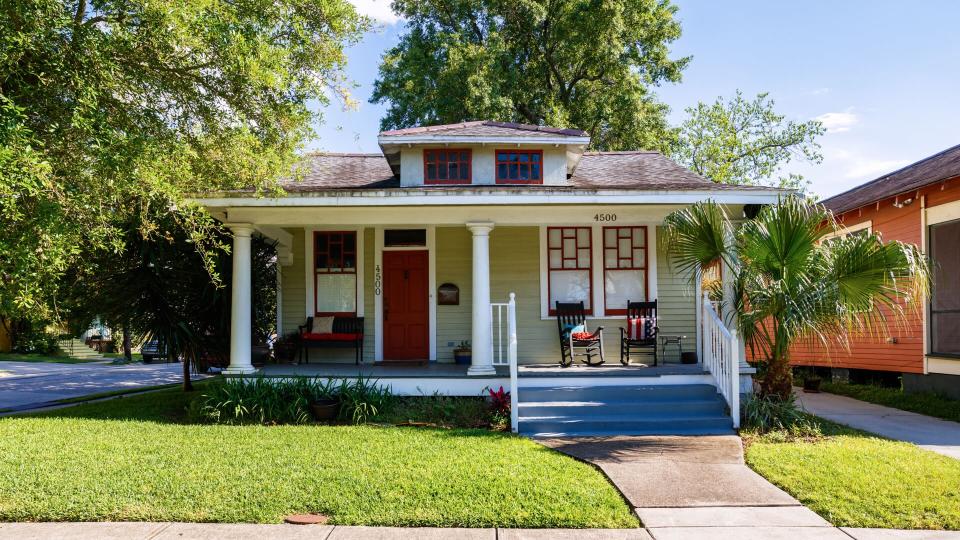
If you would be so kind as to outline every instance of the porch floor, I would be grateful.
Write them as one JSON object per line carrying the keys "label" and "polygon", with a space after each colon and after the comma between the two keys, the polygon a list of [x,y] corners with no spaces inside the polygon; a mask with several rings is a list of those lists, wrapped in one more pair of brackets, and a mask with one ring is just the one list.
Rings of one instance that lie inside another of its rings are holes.
{"label": "porch floor", "polygon": [[[466,378],[469,366],[435,362],[422,365],[363,364],[359,366],[345,363],[316,363],[296,365],[267,365],[260,369],[259,375],[270,377],[304,376],[309,377],[354,377],[358,375],[376,378]],[[577,365],[566,368],[552,364],[529,364],[519,366],[518,376],[522,378],[527,377],[656,377],[668,375],[699,375],[705,373],[700,364],[670,364],[648,367],[641,365],[624,366],[610,363],[596,367]],[[473,379],[509,377],[509,368],[505,366],[495,366],[497,375],[468,377]]]}

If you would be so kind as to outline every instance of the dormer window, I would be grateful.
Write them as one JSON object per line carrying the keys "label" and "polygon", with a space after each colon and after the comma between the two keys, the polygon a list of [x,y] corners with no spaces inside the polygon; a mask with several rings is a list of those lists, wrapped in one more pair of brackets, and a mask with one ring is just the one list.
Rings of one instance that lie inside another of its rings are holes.
{"label": "dormer window", "polygon": [[448,149],[428,149],[423,151],[424,167],[424,184],[470,184],[472,176],[471,165],[472,152],[468,149]]}
{"label": "dormer window", "polygon": [[496,184],[543,184],[543,173],[542,169],[543,155],[542,150],[496,150]]}

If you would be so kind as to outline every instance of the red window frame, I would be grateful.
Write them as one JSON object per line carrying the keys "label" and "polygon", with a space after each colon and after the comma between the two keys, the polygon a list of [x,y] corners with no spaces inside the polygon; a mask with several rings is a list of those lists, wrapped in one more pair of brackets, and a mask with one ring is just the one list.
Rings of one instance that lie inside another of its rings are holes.
{"label": "red window frame", "polygon": [[[644,272],[644,298],[635,301],[648,301],[649,293],[649,240],[647,226],[611,226],[602,228],[604,284],[606,283],[606,275],[608,271],[630,270]],[[604,285],[604,301],[605,315],[626,315],[626,308],[610,308],[607,304],[606,290]],[[630,247],[626,256],[620,248],[619,241],[628,237],[621,237],[621,230],[629,230]],[[613,268],[608,268],[606,255],[608,250],[616,250],[616,258],[617,266]],[[643,250],[643,266],[636,266],[633,262],[633,252],[639,249]],[[644,246],[638,246],[633,233],[634,229],[643,229]],[[607,230],[616,230],[615,245],[611,247],[607,245]],[[626,267],[619,266],[622,261],[629,261],[630,266]]]}
{"label": "red window frame", "polygon": [[[314,284],[313,299],[315,316],[356,316],[357,298],[357,289],[359,285],[359,277],[357,271],[358,261],[358,236],[357,231],[315,231],[313,239],[313,251]],[[355,286],[355,310],[351,312],[317,312],[317,292],[316,287],[318,274],[353,274]],[[331,255],[331,248],[334,244],[340,246],[340,261],[338,266],[327,266],[323,268],[318,268],[318,259],[320,255]],[[327,246],[325,250],[318,249],[318,239],[322,236],[327,236]],[[353,255],[354,267],[344,267],[344,260],[347,255]],[[353,236],[353,250],[345,249],[345,238]]]}
{"label": "red window frame", "polygon": [[[537,150],[499,149],[495,151],[495,178],[497,184],[542,184],[544,175],[543,150]],[[509,170],[512,165],[518,167],[518,177],[520,168],[525,168],[527,172],[527,180],[515,179],[509,179]],[[534,164],[538,164],[539,178],[535,179],[530,179]],[[501,165],[503,165],[507,173],[506,177],[501,176]],[[524,162],[520,162],[519,155],[525,155],[529,158]],[[501,160],[502,154],[507,154],[507,160]],[[537,161],[532,160],[532,156],[537,156]],[[517,156],[516,160],[510,159],[512,156]]]}
{"label": "red window frame", "polygon": [[[546,240],[547,248],[547,298],[549,315],[556,315],[555,304],[552,304],[551,283],[551,276],[552,272],[573,271],[588,271],[588,295],[590,307],[585,309],[585,314],[593,315],[593,274],[592,227],[586,226],[573,227],[548,227]],[[574,253],[572,257],[565,257],[563,251],[564,239],[574,239]],[[551,230],[560,230],[560,247],[550,246]],[[589,253],[587,266],[581,266],[579,262],[578,253],[582,249],[587,249]],[[552,259],[550,255],[552,251],[560,251],[560,268],[555,268],[551,263]],[[587,230],[587,241],[586,246],[581,246],[578,239],[578,230]],[[573,260],[574,267],[564,268],[564,261]]]}
{"label": "red window frame", "polygon": [[[472,183],[472,150],[468,148],[428,148],[423,150],[424,183],[428,185],[459,185]],[[449,177],[449,165],[455,161],[458,165],[458,171],[465,167],[467,171],[467,179],[458,178],[452,179],[429,178],[429,166],[434,164],[434,170],[438,172],[441,166],[446,168]],[[458,159],[454,160],[449,159],[450,153],[457,153]],[[441,152],[445,153],[446,159],[441,162],[439,158]],[[466,153],[466,161],[461,159],[462,153]]]}

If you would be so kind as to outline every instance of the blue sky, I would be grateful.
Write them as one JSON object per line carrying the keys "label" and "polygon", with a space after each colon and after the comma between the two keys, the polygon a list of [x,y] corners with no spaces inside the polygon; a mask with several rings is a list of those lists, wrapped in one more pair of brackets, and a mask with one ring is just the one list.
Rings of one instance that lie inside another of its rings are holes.
{"label": "blue sky", "polygon": [[[672,109],[671,122],[682,122],[685,107],[733,94],[739,87],[748,97],[763,91],[769,92],[779,112],[795,120],[821,118],[829,132],[820,139],[825,157],[822,164],[793,163],[786,171],[800,173],[813,182],[813,191],[826,198],[960,142],[960,1],[807,1],[801,2],[676,0],[684,35],[672,45],[675,56],[694,55],[681,83],[662,86],[655,91]],[[312,150],[377,152],[376,135],[384,106],[367,103],[382,52],[396,43],[404,28],[383,0],[351,0],[359,10],[379,20],[381,27],[349,51],[348,77],[357,84],[353,94],[359,108],[345,111],[338,101],[323,110],[325,122],[317,128],[318,138],[308,146]]]}

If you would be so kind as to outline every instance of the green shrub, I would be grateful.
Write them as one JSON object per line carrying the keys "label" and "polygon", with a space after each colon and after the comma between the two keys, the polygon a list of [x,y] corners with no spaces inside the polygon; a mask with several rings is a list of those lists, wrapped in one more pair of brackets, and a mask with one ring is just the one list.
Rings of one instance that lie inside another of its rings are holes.
{"label": "green shrub", "polygon": [[746,403],[743,408],[743,428],[761,433],[782,432],[793,437],[816,437],[821,435],[819,425],[812,421],[796,404],[795,397],[791,394],[788,398],[784,399],[775,395],[755,396]]}
{"label": "green shrub", "polygon": [[340,385],[334,391],[341,404],[339,415],[340,419],[349,421],[355,424],[365,423],[382,412],[386,412],[394,403],[394,397],[389,388],[379,386],[376,380],[360,376],[352,380],[344,379]]}

